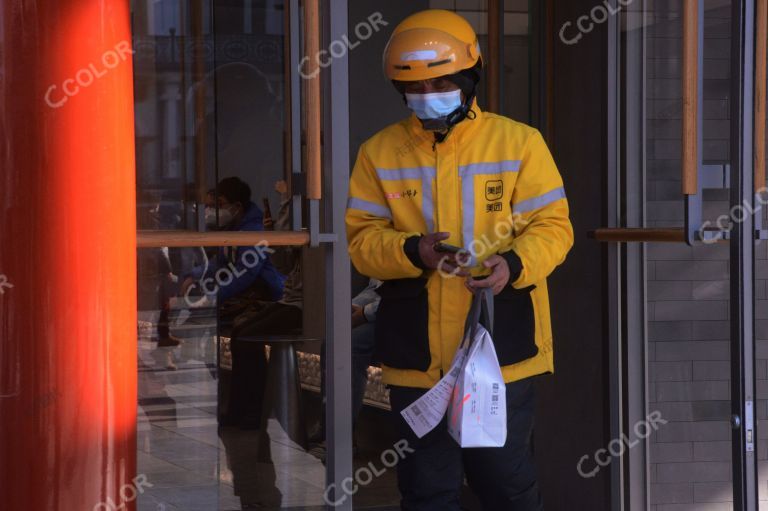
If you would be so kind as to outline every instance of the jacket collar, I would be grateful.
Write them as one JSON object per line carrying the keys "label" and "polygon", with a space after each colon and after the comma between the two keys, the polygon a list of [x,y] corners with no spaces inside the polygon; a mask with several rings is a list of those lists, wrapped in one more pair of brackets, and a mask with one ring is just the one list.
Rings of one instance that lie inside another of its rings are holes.
{"label": "jacket collar", "polygon": [[[472,139],[479,126],[484,119],[484,113],[475,98],[472,105],[471,111],[476,114],[475,119],[467,118],[455,125],[444,141],[436,145],[439,147],[445,146],[450,142],[454,142],[459,145]],[[435,141],[434,133],[423,129],[421,121],[413,113],[407,122],[408,130],[410,135],[415,141],[417,146],[430,154],[433,154],[433,145]]]}

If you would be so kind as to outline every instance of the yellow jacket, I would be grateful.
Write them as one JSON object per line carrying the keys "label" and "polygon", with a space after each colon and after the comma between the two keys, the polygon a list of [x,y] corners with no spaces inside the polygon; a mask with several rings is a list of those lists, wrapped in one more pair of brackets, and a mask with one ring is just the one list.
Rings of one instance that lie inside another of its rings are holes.
{"label": "yellow jacket", "polygon": [[[462,335],[472,296],[461,278],[451,278],[417,266],[413,254],[419,235],[442,231],[452,233],[446,243],[469,249],[477,266],[494,253],[504,256],[511,268],[511,284],[495,297],[493,338],[506,383],[554,370],[549,307],[546,278],[563,261],[574,240],[561,176],[539,131],[499,115],[484,112],[475,104],[476,119],[467,119],[456,125],[444,142],[435,144],[433,133],[423,130],[416,116],[387,127],[362,145],[351,178],[346,221],[350,256],[359,273],[384,281],[378,291],[382,298],[377,314],[375,330],[378,355],[384,370],[384,383],[430,389],[448,370]],[[472,276],[488,275],[490,270],[474,266]]]}

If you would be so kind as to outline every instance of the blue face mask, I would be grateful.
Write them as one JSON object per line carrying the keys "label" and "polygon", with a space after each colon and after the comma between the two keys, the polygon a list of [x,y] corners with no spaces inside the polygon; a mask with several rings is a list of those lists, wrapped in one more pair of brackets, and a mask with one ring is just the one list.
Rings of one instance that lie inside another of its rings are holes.
{"label": "blue face mask", "polygon": [[441,93],[415,94],[407,93],[405,94],[408,106],[416,115],[420,120],[431,120],[444,118],[462,106],[461,90],[454,91]]}

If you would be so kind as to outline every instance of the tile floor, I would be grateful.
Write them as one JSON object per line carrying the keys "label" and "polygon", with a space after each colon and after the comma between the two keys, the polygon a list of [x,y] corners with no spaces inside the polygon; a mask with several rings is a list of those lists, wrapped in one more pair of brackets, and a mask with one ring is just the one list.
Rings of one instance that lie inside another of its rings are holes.
{"label": "tile floor", "polygon": [[[275,419],[269,422],[271,462],[258,462],[258,432],[231,428],[219,428],[217,422],[217,382],[215,378],[215,322],[211,317],[185,318],[172,327],[172,333],[186,340],[180,348],[159,350],[150,338],[152,316],[140,316],[145,322],[139,337],[138,474],[145,474],[150,486],[139,498],[138,511],[231,511],[248,509],[324,510],[325,469],[321,462],[290,440]],[[399,499],[394,471],[389,470],[355,496],[355,509],[398,510]],[[366,410],[360,422],[367,431],[361,436],[364,440],[357,450],[355,464],[361,467],[376,459],[397,440],[375,431],[382,423],[381,410]],[[320,408],[317,397],[309,396],[305,400],[308,417],[317,416]],[[171,371],[164,367],[171,356],[179,369]]]}

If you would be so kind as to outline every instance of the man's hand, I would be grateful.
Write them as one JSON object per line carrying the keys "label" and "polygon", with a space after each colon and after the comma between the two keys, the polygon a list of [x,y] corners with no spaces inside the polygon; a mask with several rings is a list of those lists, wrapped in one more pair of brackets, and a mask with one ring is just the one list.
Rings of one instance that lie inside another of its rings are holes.
{"label": "man's hand", "polygon": [[468,254],[457,254],[435,251],[435,245],[439,242],[446,240],[450,237],[450,233],[444,232],[438,232],[425,235],[420,239],[419,246],[419,255],[425,266],[431,269],[436,269],[457,276],[468,276],[469,272],[467,268],[461,264],[468,262]]}
{"label": "man's hand", "polygon": [[468,279],[466,283],[467,288],[473,293],[478,289],[492,287],[494,295],[498,295],[509,282],[510,276],[510,270],[506,260],[501,256],[497,255],[493,255],[486,260],[483,264],[484,267],[493,269],[491,275],[484,279],[480,280],[472,279]]}
{"label": "man's hand", "polygon": [[275,183],[275,191],[282,195],[287,195],[288,193],[288,185],[286,181],[284,180],[280,180]]}

